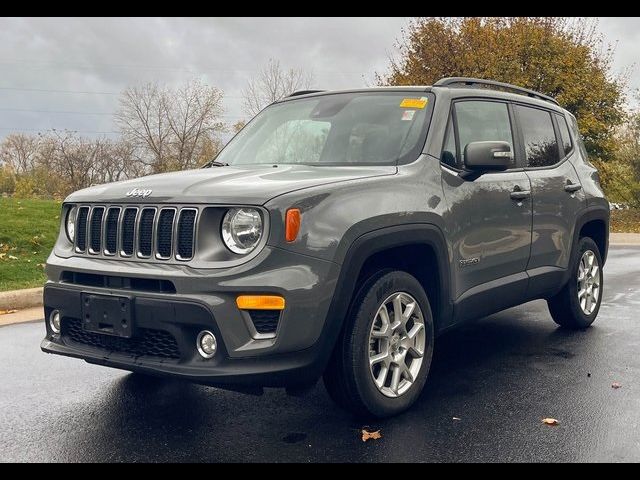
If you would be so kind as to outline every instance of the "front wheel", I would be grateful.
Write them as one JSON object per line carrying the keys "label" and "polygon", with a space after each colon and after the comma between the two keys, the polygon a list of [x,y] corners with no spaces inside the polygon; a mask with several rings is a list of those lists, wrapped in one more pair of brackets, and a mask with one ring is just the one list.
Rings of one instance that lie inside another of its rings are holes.
{"label": "front wheel", "polygon": [[399,271],[386,271],[374,276],[365,284],[356,297],[348,319],[324,376],[324,383],[331,397],[341,406],[360,416],[388,417],[399,413],[410,407],[421,393],[429,371],[433,352],[434,331],[432,314],[428,298],[419,282],[407,273]]}
{"label": "front wheel", "polygon": [[583,329],[589,327],[595,320],[599,310],[601,302],[604,282],[601,254],[597,245],[591,238],[583,237],[579,242],[572,263],[569,281],[559,293],[548,300],[549,310],[555,322],[563,327],[575,329]]}

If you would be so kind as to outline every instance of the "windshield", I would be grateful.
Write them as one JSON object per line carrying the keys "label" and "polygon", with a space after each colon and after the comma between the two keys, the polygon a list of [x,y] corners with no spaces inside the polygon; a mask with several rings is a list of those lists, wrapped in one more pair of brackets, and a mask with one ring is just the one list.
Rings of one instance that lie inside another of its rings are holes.
{"label": "windshield", "polygon": [[216,158],[216,162],[232,165],[267,164],[345,165],[391,165],[413,161],[418,157],[424,145],[427,128],[426,124],[433,100],[432,94],[418,92],[370,92],[334,94],[292,100],[272,105],[260,112],[240,133],[235,136]]}

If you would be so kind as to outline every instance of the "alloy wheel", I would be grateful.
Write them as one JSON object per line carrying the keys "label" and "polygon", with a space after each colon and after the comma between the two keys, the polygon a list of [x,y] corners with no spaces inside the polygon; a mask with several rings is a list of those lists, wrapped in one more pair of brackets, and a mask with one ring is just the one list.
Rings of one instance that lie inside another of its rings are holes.
{"label": "alloy wheel", "polygon": [[379,307],[375,316],[369,335],[369,359],[370,371],[376,386],[383,395],[392,398],[399,397],[408,391],[415,381],[422,365],[426,341],[426,334],[423,314],[418,303],[414,297],[405,292],[397,292],[388,297]]}
{"label": "alloy wheel", "polygon": [[578,269],[577,283],[578,299],[581,309],[585,315],[591,315],[596,308],[600,297],[601,271],[599,267],[597,257],[593,251],[587,249],[582,256]]}

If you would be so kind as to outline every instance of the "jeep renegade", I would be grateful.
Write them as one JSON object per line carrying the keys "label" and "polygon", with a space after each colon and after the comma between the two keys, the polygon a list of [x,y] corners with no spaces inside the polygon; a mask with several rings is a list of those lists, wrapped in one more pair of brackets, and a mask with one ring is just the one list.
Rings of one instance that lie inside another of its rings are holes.
{"label": "jeep renegade", "polygon": [[258,393],[265,387],[286,387],[292,394],[314,385],[321,376],[332,399],[354,413],[382,417],[398,414],[416,401],[427,379],[436,337],[454,326],[535,299],[546,299],[552,318],[564,328],[587,328],[597,317],[603,290],[603,266],[607,256],[609,208],[578,131],[576,119],[548,96],[512,85],[472,78],[445,78],[429,87],[392,87],[332,92],[300,91],[264,109],[238,133],[206,168],[158,175],[91,187],[71,194],[62,205],[60,236],[47,262],[44,295],[46,335],[40,348],[46,352],[80,358],[87,362],[154,375],[168,375],[218,387]]}

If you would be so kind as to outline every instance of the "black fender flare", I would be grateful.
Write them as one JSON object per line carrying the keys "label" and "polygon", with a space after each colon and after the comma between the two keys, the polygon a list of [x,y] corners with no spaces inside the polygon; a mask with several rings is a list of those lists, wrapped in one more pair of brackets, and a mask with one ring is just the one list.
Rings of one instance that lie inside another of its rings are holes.
{"label": "black fender flare", "polygon": [[577,215],[572,244],[572,253],[578,244],[580,232],[585,225],[590,222],[596,220],[602,221],[604,223],[606,232],[605,237],[605,248],[603,252],[600,252],[603,260],[603,265],[606,261],[609,244],[609,235],[610,213],[609,209],[603,205],[593,205],[584,209]]}
{"label": "black fender flare", "polygon": [[322,359],[323,368],[332,353],[350,307],[352,299],[358,288],[356,284],[360,272],[366,260],[376,253],[392,248],[418,244],[428,245],[434,250],[438,265],[440,288],[440,316],[439,321],[444,324],[448,323],[453,311],[450,293],[450,273],[448,249],[443,232],[437,225],[420,223],[391,226],[382,228],[363,234],[355,239],[349,247],[339,274],[334,295],[329,308],[321,341],[320,351],[327,357]]}
{"label": "black fender flare", "polygon": [[568,267],[563,276],[561,284],[562,288],[569,280],[572,272],[575,267],[573,263],[573,252],[575,252],[580,238],[580,233],[583,227],[588,223],[595,220],[602,221],[605,226],[605,247],[603,252],[601,252],[603,266],[607,258],[609,243],[609,234],[610,212],[607,207],[600,205],[595,205],[587,207],[579,212],[576,217],[576,221],[574,227],[571,248],[571,258]]}

